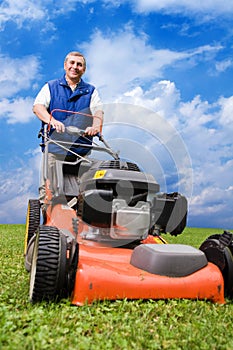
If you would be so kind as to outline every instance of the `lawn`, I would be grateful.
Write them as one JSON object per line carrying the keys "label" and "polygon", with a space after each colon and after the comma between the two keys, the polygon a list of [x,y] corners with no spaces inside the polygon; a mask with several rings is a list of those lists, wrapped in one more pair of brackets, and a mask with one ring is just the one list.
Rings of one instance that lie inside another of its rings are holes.
{"label": "lawn", "polygon": [[[208,350],[221,349],[233,350],[232,326],[233,302],[227,299],[225,305],[219,305],[203,301],[176,300],[160,301],[132,301],[98,302],[80,307],[71,306],[68,300],[63,300],[58,303],[42,303],[33,305],[28,302],[28,292],[29,276],[24,267],[23,249],[25,225],[0,225],[0,252],[1,256],[0,279],[0,349],[37,350],[69,350],[73,349],[84,350],[112,349],[116,350],[127,349],[145,350],[150,349],[204,349]],[[214,233],[222,233],[224,230],[187,228],[180,237],[164,237],[171,243],[175,242],[188,244],[198,247],[205,238]]]}

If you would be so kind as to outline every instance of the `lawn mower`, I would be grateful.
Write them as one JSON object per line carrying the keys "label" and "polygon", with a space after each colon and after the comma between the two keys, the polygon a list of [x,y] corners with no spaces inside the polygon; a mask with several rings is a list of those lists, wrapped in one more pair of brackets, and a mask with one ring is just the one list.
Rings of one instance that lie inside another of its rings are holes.
{"label": "lawn mower", "polygon": [[[191,246],[182,244],[168,244],[162,233],[168,233],[175,236],[181,234],[186,226],[187,214],[187,199],[180,193],[161,193],[159,185],[151,174],[143,172],[137,164],[120,158],[119,154],[112,149],[100,133],[92,139],[86,137],[85,132],[76,126],[68,125],[62,138],[51,132],[46,125],[43,130],[43,174],[46,194],[42,207],[40,199],[29,199],[26,223],[25,246],[25,266],[30,275],[29,298],[31,302],[53,301],[69,297],[71,304],[79,306],[98,300],[135,299],[170,299],[178,298],[210,300],[219,303],[225,303],[225,297],[233,297],[233,251],[232,234],[226,231],[221,235],[210,236],[198,249]],[[57,155],[51,171],[48,165],[49,149],[52,144],[66,152],[65,156]]]}

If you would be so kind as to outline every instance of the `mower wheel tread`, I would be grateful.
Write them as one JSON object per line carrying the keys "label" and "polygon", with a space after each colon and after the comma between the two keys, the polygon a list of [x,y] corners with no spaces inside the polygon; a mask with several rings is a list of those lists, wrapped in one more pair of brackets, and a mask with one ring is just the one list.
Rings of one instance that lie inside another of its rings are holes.
{"label": "mower wheel tread", "polygon": [[40,224],[40,201],[37,199],[29,199],[28,204],[27,215],[26,224],[25,243],[25,252],[26,254],[27,247],[30,240],[31,239],[38,228]]}
{"label": "mower wheel tread", "polygon": [[41,225],[38,231],[35,243],[32,261],[30,284],[30,302],[36,302],[44,300],[53,300],[65,296],[66,268],[66,240],[65,238],[56,227],[46,226]]}

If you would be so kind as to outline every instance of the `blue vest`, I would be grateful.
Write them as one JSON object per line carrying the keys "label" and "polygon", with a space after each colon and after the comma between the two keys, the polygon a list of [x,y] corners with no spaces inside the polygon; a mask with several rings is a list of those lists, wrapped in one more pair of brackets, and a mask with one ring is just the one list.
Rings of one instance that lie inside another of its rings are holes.
{"label": "blue vest", "polygon": [[[85,114],[91,114],[90,107],[91,97],[95,87],[81,80],[74,92],[67,83],[64,75],[61,79],[52,80],[48,82],[49,87],[51,96],[50,106],[48,112],[51,113],[54,109],[58,109],[77,112],[82,112]],[[52,113],[54,118],[62,122],[66,126],[72,125],[84,130],[93,123],[93,119],[94,118],[79,114],[72,114],[68,112],[60,112],[56,111]],[[88,137],[89,141],[82,137],[77,138],[76,136],[73,136],[66,133],[59,134],[55,131],[51,129],[50,135],[51,139],[54,139],[58,141],[65,141],[73,143],[84,143],[91,144],[92,137]],[[57,154],[67,154],[63,149],[56,145],[51,143],[49,146],[49,152]],[[77,147],[72,147],[71,149],[81,155],[85,155],[89,152],[89,148]]]}

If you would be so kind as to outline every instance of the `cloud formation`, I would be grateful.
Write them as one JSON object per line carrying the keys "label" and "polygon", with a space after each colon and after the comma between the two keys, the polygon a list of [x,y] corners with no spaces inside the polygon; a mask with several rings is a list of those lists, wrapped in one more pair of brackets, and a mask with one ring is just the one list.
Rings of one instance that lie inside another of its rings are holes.
{"label": "cloud formation", "polygon": [[1,171],[0,176],[0,189],[1,193],[0,210],[0,217],[4,219],[4,223],[25,223],[27,204],[29,198],[38,198],[38,187],[40,170],[41,154],[39,148],[28,155],[26,160],[18,159],[18,162],[15,162],[15,166],[12,166],[10,170],[5,171]]}
{"label": "cloud formation", "polygon": [[[233,227],[233,217],[231,209],[233,204],[233,189],[232,184],[233,162],[232,158],[233,150],[233,141],[232,137],[233,127],[233,97],[225,98],[220,98],[212,104],[207,101],[202,101],[199,95],[194,97],[192,101],[182,102],[179,92],[173,82],[167,81],[160,81],[147,91],[139,87],[129,91],[119,98],[118,102],[148,106],[161,115],[176,128],[183,140],[191,159],[193,175],[192,182],[193,180],[192,195],[189,202],[191,217],[198,218],[200,225],[205,225],[205,220],[209,222],[212,214],[212,223],[221,226],[222,216],[227,223]],[[190,171],[189,167],[178,168],[180,172],[180,177],[182,181],[190,181],[189,177],[182,177],[182,170],[185,175]],[[148,130],[152,130],[156,135],[156,125],[152,119],[150,125],[145,124],[145,118],[142,117],[142,123],[146,125]],[[175,143],[170,148],[174,150],[180,147]]]}
{"label": "cloud formation", "polygon": [[32,109],[33,102],[33,98],[29,97],[23,98],[18,98],[14,99],[11,101],[7,99],[3,98],[5,99],[0,100],[0,119],[5,119],[8,124],[10,124],[23,123],[21,124],[27,123],[31,120],[33,116]]}
{"label": "cloud formation", "polygon": [[0,98],[15,96],[15,95],[23,90],[27,90],[27,89],[31,88],[33,81],[35,81],[35,78],[39,78],[38,74],[39,70],[39,62],[37,57],[31,55],[20,58],[13,58],[2,54],[0,57],[1,74],[0,79]]}
{"label": "cloud formation", "polygon": [[[233,12],[233,4],[231,1],[213,0],[207,0],[204,2],[200,1],[180,0],[162,0],[158,1],[150,0],[126,0],[134,9],[136,11],[140,13],[159,12],[170,13],[179,13],[183,15],[192,16],[199,14],[206,14],[210,15],[205,19],[210,19],[214,16],[219,15],[228,15]],[[124,0],[116,0],[118,1],[110,0],[104,0],[105,3],[110,3],[113,5],[118,6],[126,2]]]}
{"label": "cloud formation", "polygon": [[[3,30],[4,25],[10,21],[16,23],[18,27],[22,27],[23,23],[26,21],[39,21],[43,19],[46,15],[47,11],[44,5],[43,7],[40,2],[33,2],[29,0],[3,0],[0,6],[0,21],[1,25],[0,30]],[[45,6],[45,0],[44,3]]]}
{"label": "cloud formation", "polygon": [[131,27],[126,26],[125,28],[113,33],[103,33],[98,30],[92,35],[91,40],[82,44],[77,43],[77,49],[82,50],[87,58],[87,62],[91,62],[87,69],[87,76],[89,81],[93,81],[103,94],[104,98],[110,101],[116,96],[126,92],[133,86],[137,86],[142,84],[151,83],[156,79],[157,80],[162,77],[166,68],[172,66],[174,70],[178,64],[182,63],[184,69],[189,66],[191,61],[192,67],[201,62],[212,60],[218,52],[222,49],[222,45],[205,45],[185,51],[178,51],[167,49],[155,49],[148,41],[147,37],[143,32],[139,35],[134,33]]}
{"label": "cloud formation", "polygon": [[0,119],[4,119],[8,124],[25,123],[29,122],[32,116],[32,108],[33,98],[28,96],[28,89],[32,89],[34,81],[39,78],[39,62],[37,57],[33,56],[27,56],[20,58],[13,58],[6,55],[0,55],[1,76],[0,77]]}
{"label": "cloud formation", "polygon": [[209,21],[218,16],[225,16],[229,17],[233,12],[233,4],[231,1],[213,0],[206,0],[206,2],[185,0],[163,0],[159,1],[149,0],[103,0],[99,1],[95,0],[67,0],[64,4],[64,1],[60,0],[51,3],[46,0],[42,0],[35,2],[28,0],[3,0],[0,5],[0,30],[3,30],[6,23],[9,22],[14,22],[20,28],[26,23],[39,22],[43,21],[44,25],[49,28],[54,30],[54,26],[51,27],[52,21],[53,18],[76,11],[81,6],[94,5],[95,3],[102,4],[103,7],[109,6],[118,7],[127,3],[131,6],[134,11],[141,14],[146,14],[156,12],[168,14],[181,14],[190,17],[196,17],[202,15],[202,20]]}

